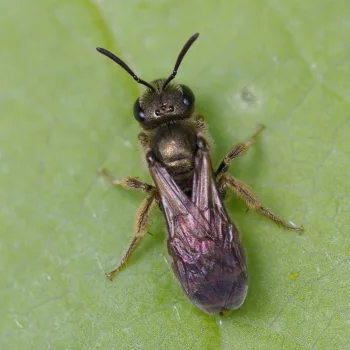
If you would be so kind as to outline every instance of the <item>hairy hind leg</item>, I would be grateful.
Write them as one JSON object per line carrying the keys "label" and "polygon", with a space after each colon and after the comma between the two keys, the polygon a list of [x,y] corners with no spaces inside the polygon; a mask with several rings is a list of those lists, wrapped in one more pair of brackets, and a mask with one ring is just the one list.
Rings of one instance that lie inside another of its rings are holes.
{"label": "hairy hind leg", "polygon": [[219,188],[220,192],[224,192],[226,187],[232,190],[236,195],[238,197],[242,199],[250,209],[255,210],[272,220],[276,223],[288,229],[295,230],[299,232],[303,231],[303,227],[297,227],[281,219],[269,210],[262,205],[260,200],[252,191],[246,184],[236,179],[230,174],[224,174],[219,181]]}
{"label": "hairy hind leg", "polygon": [[152,205],[156,197],[156,191],[152,190],[145,200],[144,200],[139,208],[135,223],[135,230],[134,228],[135,233],[133,238],[126,252],[122,258],[118,266],[112,271],[106,274],[108,279],[112,280],[115,275],[125,266],[147,232],[147,230],[149,223],[149,216]]}

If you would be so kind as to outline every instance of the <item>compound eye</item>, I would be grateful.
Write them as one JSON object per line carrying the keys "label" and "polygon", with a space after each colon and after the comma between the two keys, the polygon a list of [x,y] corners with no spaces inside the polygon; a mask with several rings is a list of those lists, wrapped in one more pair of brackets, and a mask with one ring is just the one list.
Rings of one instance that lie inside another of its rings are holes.
{"label": "compound eye", "polygon": [[135,119],[139,122],[143,122],[145,118],[145,113],[142,108],[141,108],[139,99],[137,99],[134,104],[134,106],[133,110]]}
{"label": "compound eye", "polygon": [[193,105],[195,101],[195,97],[191,89],[185,85],[181,85],[183,92],[183,104],[190,107],[191,106]]}

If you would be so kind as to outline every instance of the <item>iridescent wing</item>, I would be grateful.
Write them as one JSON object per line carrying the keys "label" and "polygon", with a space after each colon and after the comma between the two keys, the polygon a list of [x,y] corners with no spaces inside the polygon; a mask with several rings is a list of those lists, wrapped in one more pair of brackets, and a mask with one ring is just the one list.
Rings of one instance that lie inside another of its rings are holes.
{"label": "iridescent wing", "polygon": [[191,198],[182,191],[164,167],[159,162],[154,162],[148,167],[158,190],[168,229],[168,250],[172,260],[172,268],[184,291],[195,305],[205,312],[211,314],[233,309],[240,307],[244,300],[247,292],[247,269],[244,252],[240,242],[238,230],[231,222],[218,192],[212,168],[209,152],[205,150],[199,149],[196,156]]}

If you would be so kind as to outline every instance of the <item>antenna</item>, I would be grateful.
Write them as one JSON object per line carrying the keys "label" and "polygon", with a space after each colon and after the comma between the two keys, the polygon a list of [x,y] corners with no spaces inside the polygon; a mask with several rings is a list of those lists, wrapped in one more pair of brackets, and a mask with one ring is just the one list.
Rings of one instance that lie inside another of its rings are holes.
{"label": "antenna", "polygon": [[129,67],[126,63],[109,51],[105,49],[98,47],[95,49],[102,54],[106,56],[112,60],[119,65],[131,75],[134,79],[138,83],[146,86],[155,92],[156,92],[155,88],[151,85],[145,81],[139,78]]}
{"label": "antenna", "polygon": [[170,81],[174,79],[177,73],[179,67],[185,55],[196,39],[198,38],[199,34],[200,33],[195,33],[195,34],[191,36],[182,49],[176,61],[175,66],[173,72],[168,78],[165,82],[162,88],[164,90],[166,87],[170,82]]}

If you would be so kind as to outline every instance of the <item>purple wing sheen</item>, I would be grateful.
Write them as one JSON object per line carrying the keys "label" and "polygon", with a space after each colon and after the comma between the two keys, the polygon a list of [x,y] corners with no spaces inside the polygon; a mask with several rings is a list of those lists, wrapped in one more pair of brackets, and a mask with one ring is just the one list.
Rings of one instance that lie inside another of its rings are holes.
{"label": "purple wing sheen", "polygon": [[184,291],[195,305],[205,312],[211,314],[215,314],[225,310],[235,309],[241,306],[247,294],[247,269],[244,252],[240,242],[238,230],[230,221],[216,187],[209,154],[207,151],[199,150],[196,155],[192,191],[192,198],[188,197],[177,185],[164,167],[159,162],[154,162],[150,167],[150,172],[158,189],[169,232],[168,243],[168,251],[172,258],[172,267]]}

